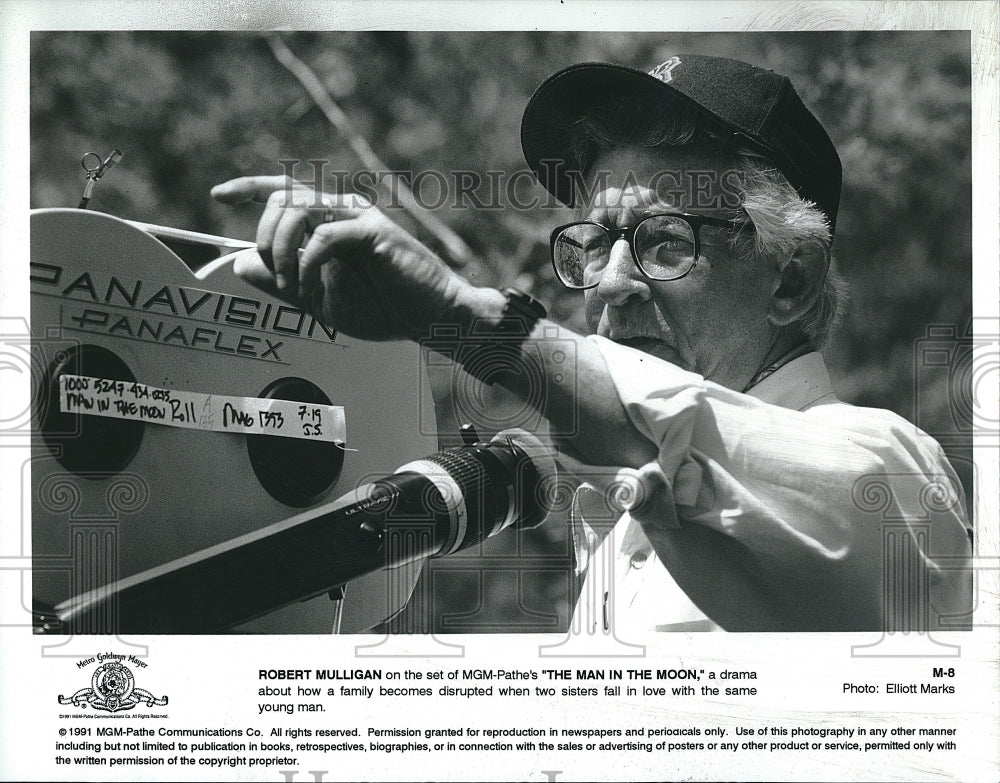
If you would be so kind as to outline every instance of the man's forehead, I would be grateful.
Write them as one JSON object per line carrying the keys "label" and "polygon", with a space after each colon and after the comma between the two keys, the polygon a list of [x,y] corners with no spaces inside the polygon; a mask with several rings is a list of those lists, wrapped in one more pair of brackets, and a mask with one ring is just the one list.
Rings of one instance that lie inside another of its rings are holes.
{"label": "man's forehead", "polygon": [[646,208],[704,212],[731,211],[740,208],[743,175],[733,158],[715,147],[690,145],[676,148],[623,148],[611,150],[600,155],[588,171],[583,188],[578,189],[579,212],[590,213],[598,209],[625,208],[638,212]]}
{"label": "man's forehead", "polygon": [[718,144],[701,143],[676,146],[647,146],[627,145],[613,147],[598,154],[594,161],[594,167],[601,166],[609,169],[625,167],[632,168],[659,168],[666,167],[684,169],[704,169],[733,164],[733,155]]}
{"label": "man's forehead", "polygon": [[642,217],[664,211],[685,211],[687,207],[680,195],[667,192],[661,194],[648,187],[627,183],[623,186],[610,185],[595,192],[585,203],[581,203],[577,210],[579,214],[593,215],[611,210],[627,212],[637,217]]}

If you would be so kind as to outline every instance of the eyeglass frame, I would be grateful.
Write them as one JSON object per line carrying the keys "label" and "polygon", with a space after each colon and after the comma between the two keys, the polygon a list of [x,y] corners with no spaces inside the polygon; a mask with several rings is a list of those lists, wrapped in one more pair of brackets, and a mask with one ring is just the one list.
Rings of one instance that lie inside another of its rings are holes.
{"label": "eyeglass frame", "polygon": [[[700,256],[700,229],[702,225],[725,227],[737,225],[747,225],[749,221],[738,218],[719,218],[700,214],[664,212],[646,216],[632,226],[612,228],[593,221],[575,221],[555,227],[550,234],[550,261],[556,276],[560,283],[570,290],[588,290],[600,284],[600,280],[586,286],[573,286],[566,283],[558,269],[555,256],[555,244],[561,232],[576,225],[592,225],[603,229],[610,239],[609,260],[611,251],[617,241],[624,238],[629,246],[633,261],[644,277],[655,282],[668,282],[681,279],[690,273],[695,267]],[[667,278],[658,278],[649,274],[643,267],[634,246],[634,237],[637,230],[644,222],[660,217],[673,217],[682,219],[691,229],[694,240],[694,254],[690,265],[682,274]]]}

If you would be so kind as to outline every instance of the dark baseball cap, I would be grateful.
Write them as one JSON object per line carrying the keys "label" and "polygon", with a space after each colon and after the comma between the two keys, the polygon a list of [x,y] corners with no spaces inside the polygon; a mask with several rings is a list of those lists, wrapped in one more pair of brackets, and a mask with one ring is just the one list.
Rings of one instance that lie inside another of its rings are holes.
{"label": "dark baseball cap", "polygon": [[706,116],[716,126],[729,130],[735,139],[763,154],[780,170],[802,197],[815,203],[828,217],[832,234],[838,212],[842,173],[840,158],[825,129],[799,98],[788,77],[740,61],[712,56],[682,54],[670,58],[647,73],[627,66],[602,63],[583,63],[566,68],[546,79],[537,89],[526,107],[521,126],[522,147],[526,160],[543,186],[562,203],[574,206],[574,179],[570,172],[582,170],[570,145],[570,125],[595,107],[609,104],[627,94],[633,103],[646,107],[667,106],[679,98]]}

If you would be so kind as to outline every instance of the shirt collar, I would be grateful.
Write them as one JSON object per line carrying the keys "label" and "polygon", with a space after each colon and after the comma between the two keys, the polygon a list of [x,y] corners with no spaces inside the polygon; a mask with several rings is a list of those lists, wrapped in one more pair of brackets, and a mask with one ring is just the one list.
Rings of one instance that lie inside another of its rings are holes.
{"label": "shirt collar", "polygon": [[839,402],[834,392],[825,361],[820,353],[814,351],[797,358],[784,365],[749,389],[746,394],[764,402],[795,410],[803,410],[821,404]]}

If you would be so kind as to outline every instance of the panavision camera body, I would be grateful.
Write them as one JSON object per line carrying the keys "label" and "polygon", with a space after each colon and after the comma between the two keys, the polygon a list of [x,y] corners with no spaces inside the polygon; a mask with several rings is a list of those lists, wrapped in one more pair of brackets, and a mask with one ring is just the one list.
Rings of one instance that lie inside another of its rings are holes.
{"label": "panavision camera body", "polygon": [[[33,449],[30,470],[34,600],[37,606],[54,606],[70,597],[264,527],[348,493],[368,477],[438,448],[436,436],[416,423],[434,420],[433,402],[417,345],[395,342],[363,343],[335,332],[305,312],[252,287],[233,274],[231,248],[251,244],[132,223],[102,213],[76,209],[42,209],[31,214],[31,352]],[[409,594],[406,587],[378,572],[354,584],[339,609],[341,632],[360,630],[399,611]],[[236,630],[251,632],[330,633],[339,607],[326,595],[284,608]],[[78,632],[106,632],[100,617]]]}

